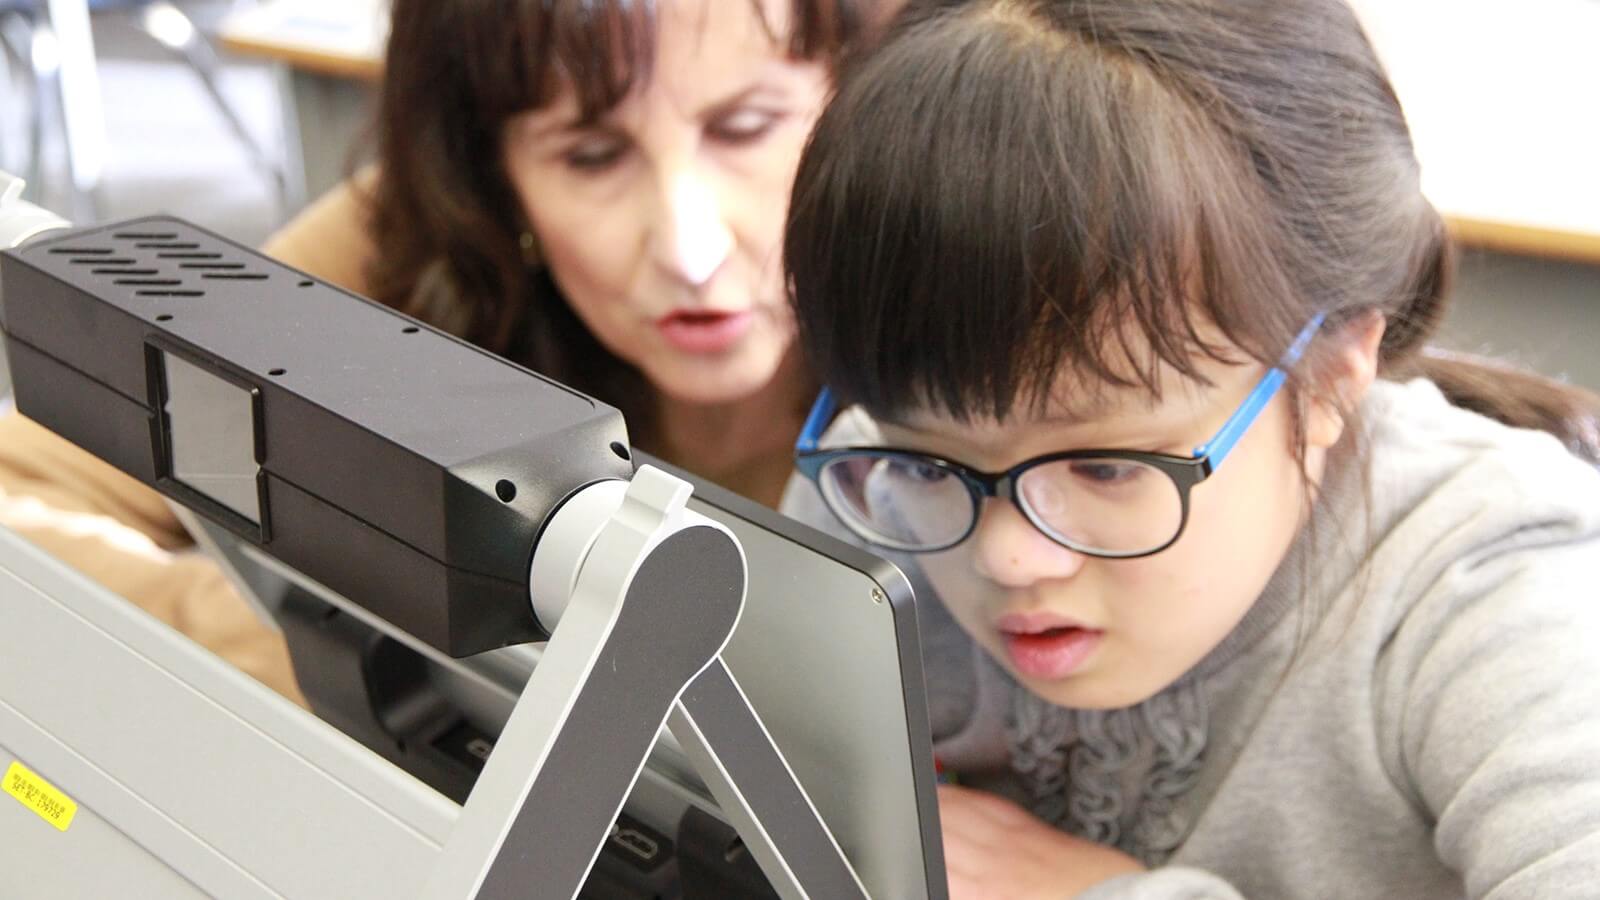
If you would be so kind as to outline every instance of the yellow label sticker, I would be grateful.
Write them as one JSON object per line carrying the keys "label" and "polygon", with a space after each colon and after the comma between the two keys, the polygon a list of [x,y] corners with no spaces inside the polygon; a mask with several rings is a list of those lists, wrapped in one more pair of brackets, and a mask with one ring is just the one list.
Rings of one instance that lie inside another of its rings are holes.
{"label": "yellow label sticker", "polygon": [[76,814],[77,804],[58,789],[18,761],[13,761],[7,770],[0,787],[57,829],[66,832]]}

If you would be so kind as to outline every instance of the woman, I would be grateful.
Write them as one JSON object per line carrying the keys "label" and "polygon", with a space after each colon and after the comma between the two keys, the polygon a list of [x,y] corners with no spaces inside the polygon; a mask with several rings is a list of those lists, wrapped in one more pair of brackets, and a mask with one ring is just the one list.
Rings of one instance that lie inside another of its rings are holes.
{"label": "woman", "polygon": [[[826,95],[834,66],[887,4],[865,0],[674,0],[667,2],[396,0],[378,123],[379,163],[313,206],[267,245],[268,252],[323,278],[401,309],[624,409],[635,445],[758,500],[775,504],[790,467],[788,451],[815,386],[794,354],[777,252],[795,160]],[[255,620],[214,567],[189,553],[190,540],[159,495],[14,414],[0,420],[0,520],[287,694],[294,689],[281,639]]]}
{"label": "woman", "polygon": [[[788,451],[815,386],[794,353],[777,250],[795,161],[827,94],[834,62],[860,36],[877,3],[844,0],[561,4],[430,2],[397,2],[379,123],[380,162],[374,174],[330,195],[268,244],[278,258],[389,304],[624,409],[635,445],[772,506],[790,470]],[[456,52],[439,54],[443,34]]]}

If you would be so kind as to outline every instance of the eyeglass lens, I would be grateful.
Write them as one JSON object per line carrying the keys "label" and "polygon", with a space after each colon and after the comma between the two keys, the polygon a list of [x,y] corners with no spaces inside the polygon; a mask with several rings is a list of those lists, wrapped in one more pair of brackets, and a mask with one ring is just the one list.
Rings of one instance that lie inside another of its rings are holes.
{"label": "eyeglass lens", "polygon": [[[1028,468],[1016,484],[1017,500],[1040,530],[1067,546],[1084,552],[1123,555],[1143,553],[1164,546],[1178,533],[1183,517],[1183,502],[1178,486],[1166,472],[1145,462],[1114,457],[1061,459]],[[863,538],[886,547],[907,550],[937,550],[959,541],[970,531],[979,508],[975,490],[959,474],[930,460],[902,455],[862,453],[838,457],[823,468],[819,482],[833,510]]]}

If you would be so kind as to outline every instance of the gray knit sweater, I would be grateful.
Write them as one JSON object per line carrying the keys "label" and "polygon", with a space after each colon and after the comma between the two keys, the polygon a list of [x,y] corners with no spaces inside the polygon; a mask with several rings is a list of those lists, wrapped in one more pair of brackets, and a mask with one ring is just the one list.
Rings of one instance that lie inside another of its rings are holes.
{"label": "gray knit sweater", "polygon": [[[1228,638],[1177,683],[1135,707],[1101,712],[1057,707],[1020,688],[955,626],[910,558],[894,558],[917,587],[936,751],[964,782],[1008,794],[1060,828],[1128,851],[1152,866],[1150,873],[1114,879],[1082,895],[1091,898],[1511,898],[1600,897],[1600,476],[1546,435],[1513,430],[1448,405],[1431,383],[1376,384],[1361,412],[1372,462],[1367,485],[1356,465],[1331,469],[1311,521],[1252,610]],[[807,482],[794,481],[784,511],[836,534],[842,533]],[[871,422],[852,412],[836,422],[824,445],[874,441]]]}

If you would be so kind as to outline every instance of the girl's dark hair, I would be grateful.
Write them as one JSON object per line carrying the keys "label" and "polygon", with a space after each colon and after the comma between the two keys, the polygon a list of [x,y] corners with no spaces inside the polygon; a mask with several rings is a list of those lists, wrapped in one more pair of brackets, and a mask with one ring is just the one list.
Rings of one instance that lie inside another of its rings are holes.
{"label": "girl's dark hair", "polygon": [[[635,433],[648,429],[652,392],[642,374],[610,353],[584,328],[544,270],[527,264],[519,238],[529,227],[519,199],[503,168],[502,131],[509,118],[552,101],[565,82],[573,86],[584,118],[601,115],[623,99],[634,83],[648,76],[654,49],[654,0],[395,0],[376,130],[380,171],[369,196],[371,229],[377,251],[366,275],[374,298],[623,408]],[[881,0],[792,0],[787,49],[795,58],[835,63],[863,33]]]}
{"label": "girl's dark hair", "polygon": [[884,418],[926,404],[955,415],[1005,417],[1021,405],[1041,404],[1063,373],[1085,388],[1138,385],[1156,391],[1162,362],[1195,379],[1199,358],[1225,358],[1203,326],[1210,324],[1256,361],[1272,364],[1316,311],[1329,314],[1324,333],[1374,310],[1387,319],[1379,363],[1385,375],[1428,374],[1458,403],[1514,423],[1553,430],[1581,455],[1600,456],[1594,395],[1550,381],[1422,352],[1444,310],[1453,272],[1453,247],[1440,216],[1420,192],[1417,162],[1398,100],[1351,9],[1341,0],[913,0],[873,53],[848,67],[800,162],[784,253],[803,341],[816,369],[842,397]]}

